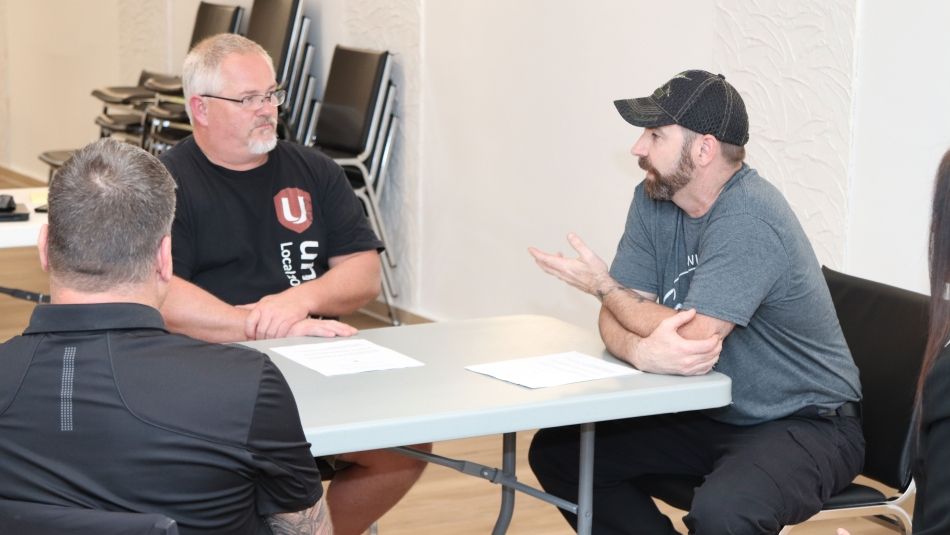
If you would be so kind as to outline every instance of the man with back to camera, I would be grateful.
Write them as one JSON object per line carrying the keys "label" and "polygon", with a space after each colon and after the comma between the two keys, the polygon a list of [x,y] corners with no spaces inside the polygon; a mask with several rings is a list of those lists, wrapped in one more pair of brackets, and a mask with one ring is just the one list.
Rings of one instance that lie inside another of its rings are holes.
{"label": "man with back to camera", "polygon": [[[189,52],[183,64],[183,90],[194,134],[160,157],[177,182],[178,207],[173,228],[174,277],[162,312],[171,329],[212,342],[304,335],[332,336],[353,334],[353,328],[339,322],[312,318],[349,314],[376,297],[380,290],[379,241],[367,223],[362,207],[339,166],[318,151],[276,139],[277,109],[287,94],[277,86],[271,58],[258,44],[236,34],[222,34],[202,41]],[[329,460],[333,467],[338,460],[348,467],[333,474],[327,497],[338,535],[359,535],[401,499],[422,473],[425,463],[388,451],[346,453]]]}
{"label": "man with back to camera", "polygon": [[302,430],[296,405],[283,376],[266,355],[250,349],[211,344],[167,332],[158,309],[172,280],[171,228],[175,207],[174,181],[159,161],[142,149],[107,138],[80,149],[57,173],[49,189],[49,224],[43,226],[38,243],[41,263],[50,276],[51,305],[38,305],[24,334],[0,345],[0,460],[0,499],[114,511],[161,513],[177,521],[181,534],[329,534],[333,532],[318,472]]}
{"label": "man with back to camera", "polygon": [[[732,405],[718,409],[597,423],[593,531],[598,534],[675,534],[670,520],[661,514],[648,494],[638,489],[636,477],[646,474],[677,474],[703,477],[684,522],[692,533],[715,535],[777,533],[786,525],[802,522],[820,510],[824,500],[850,483],[862,467],[864,444],[860,423],[858,372],[845,342],[818,261],[799,222],[781,193],[743,162],[749,132],[744,100],[723,76],[694,69],[678,74],[648,97],[614,102],[623,119],[645,129],[631,151],[647,174],[636,190],[611,269],[574,234],[567,237],[578,258],[529,249],[542,269],[602,301],[598,326],[610,353],[646,372],[687,375],[705,374],[714,368],[732,379]],[[577,427],[540,430],[531,445],[530,462],[545,490],[576,501],[578,445]],[[576,516],[565,513],[565,517],[576,527]]]}

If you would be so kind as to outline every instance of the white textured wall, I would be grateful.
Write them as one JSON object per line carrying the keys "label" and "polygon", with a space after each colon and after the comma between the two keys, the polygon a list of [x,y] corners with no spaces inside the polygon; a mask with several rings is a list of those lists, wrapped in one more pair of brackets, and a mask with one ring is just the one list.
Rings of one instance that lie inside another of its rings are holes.
{"label": "white textured wall", "polygon": [[9,33],[7,29],[7,0],[0,0],[0,162],[8,162],[10,158],[10,141],[11,137],[10,126],[10,93],[8,54],[9,46]]}
{"label": "white textured wall", "polygon": [[862,2],[858,19],[858,67],[856,73],[856,95],[851,200],[851,219],[848,232],[847,271],[924,293],[929,293],[926,262],[933,177],[942,154],[950,145],[950,64],[943,56],[950,47],[950,34],[946,31],[945,22],[950,19],[950,3],[921,0],[910,0],[903,2]]}
{"label": "white textured wall", "polygon": [[608,260],[613,257],[633,187],[643,175],[626,151],[640,132],[620,120],[610,101],[616,98],[647,95],[677,71],[700,67],[724,73],[746,98],[753,130],[748,160],[786,193],[823,261],[839,267],[844,257],[855,9],[851,0],[795,2],[736,0],[669,3],[630,0],[597,2],[476,0],[425,3],[425,80],[421,289],[419,311],[441,319],[516,312],[548,313],[582,324],[594,323],[597,303],[539,272],[523,250],[529,245],[565,251],[564,234],[575,229]]}
{"label": "white textured wall", "polygon": [[7,61],[5,70],[0,72],[8,87],[9,107],[5,118],[0,114],[0,124],[9,125],[8,147],[0,151],[0,165],[45,180],[48,168],[36,158],[40,152],[51,149],[76,148],[98,138],[98,129],[93,122],[102,105],[89,94],[93,88],[108,85],[129,85],[137,82],[139,69],[146,68],[161,69],[168,63],[164,56],[166,0],[89,0],[82,2],[67,0],[37,0],[29,1],[2,0],[6,11],[3,43],[6,47]]}
{"label": "white textured wall", "polygon": [[820,262],[837,269],[843,268],[848,208],[848,175],[851,152],[851,115],[853,94],[855,3],[851,0],[816,0],[791,2],[780,0],[719,0],[716,7],[714,50],[715,64],[742,93],[750,118],[750,141],[747,147],[748,161],[766,178],[778,186],[792,206],[811,240]]}

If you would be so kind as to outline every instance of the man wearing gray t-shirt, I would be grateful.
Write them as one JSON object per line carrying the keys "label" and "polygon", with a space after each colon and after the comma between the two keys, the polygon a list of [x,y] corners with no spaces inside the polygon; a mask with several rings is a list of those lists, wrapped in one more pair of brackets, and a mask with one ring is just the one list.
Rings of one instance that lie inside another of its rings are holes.
{"label": "man wearing gray t-shirt", "polygon": [[[597,425],[593,533],[675,533],[671,523],[636,484],[639,476],[670,474],[704,477],[684,521],[692,534],[777,533],[786,525],[804,521],[820,509],[824,501],[851,482],[863,465],[864,443],[860,426],[860,389],[858,373],[847,348],[814,251],[792,210],[780,192],[743,162],[749,124],[742,98],[723,76],[695,70],[678,74],[648,97],[614,102],[623,119],[645,130],[632,149],[647,177],[637,188],[611,269],[573,233],[567,238],[579,256],[573,259],[529,249],[539,265],[547,272],[601,300],[600,331],[609,352],[646,372],[688,375],[704,374],[714,369],[732,378],[732,405],[719,409],[601,423]],[[577,427],[540,430],[531,445],[530,462],[545,490],[567,499],[577,499]],[[564,513],[574,526],[577,517]]]}

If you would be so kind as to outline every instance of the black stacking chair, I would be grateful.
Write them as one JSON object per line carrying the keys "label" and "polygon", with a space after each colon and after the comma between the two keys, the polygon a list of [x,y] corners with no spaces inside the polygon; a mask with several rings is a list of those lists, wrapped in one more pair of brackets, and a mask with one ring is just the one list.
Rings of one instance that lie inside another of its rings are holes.
{"label": "black stacking chair", "polygon": [[302,21],[302,8],[299,0],[254,0],[249,20],[246,37],[262,46],[270,55],[274,63],[278,84],[286,87],[289,78],[295,46],[298,42]]}
{"label": "black stacking chair", "polygon": [[396,297],[391,270],[397,266],[390,249],[378,202],[388,165],[391,144],[397,124],[395,112],[395,86],[391,82],[392,55],[385,51],[372,51],[337,46],[334,52],[322,101],[311,116],[312,136],[308,134],[306,144],[317,148],[332,158],[343,167],[354,191],[363,204],[372,228],[387,247],[382,256],[383,286],[383,297],[389,311],[389,320],[395,325],[400,324],[390,303],[390,297]]}
{"label": "black stacking chair", "polygon": [[[188,135],[192,131],[185,107],[181,77],[172,75],[158,75],[148,79],[143,86],[152,93],[155,99],[145,108],[144,126],[141,143],[142,147],[156,155],[160,154]],[[206,38],[222,33],[237,33],[243,16],[243,7],[200,2],[190,43],[191,48]]]}
{"label": "black stacking chair", "polygon": [[[222,33],[238,33],[243,14],[243,7],[210,3],[201,1],[198,8],[189,48],[194,46],[206,38]],[[179,76],[164,74],[157,74],[145,81],[143,87],[153,94],[175,96],[182,96],[181,78]]]}
{"label": "black stacking chair", "polygon": [[[914,400],[917,380],[924,354],[928,334],[929,298],[924,295],[841,273],[822,267],[844,335],[860,373],[863,393],[862,409],[866,451],[865,465],[861,475],[896,490],[886,494],[869,485],[853,483],[841,492],[831,497],[811,520],[866,517],[901,533],[910,534],[912,521],[905,508],[915,489],[911,473]],[[693,490],[703,482],[700,478],[651,476],[642,478],[637,483],[653,496],[679,509],[688,510],[692,500]],[[789,532],[793,526],[787,526],[781,533]]]}
{"label": "black stacking chair", "polygon": [[49,535],[179,535],[176,521],[159,514],[118,512],[57,506],[0,499],[0,533],[9,534]]}

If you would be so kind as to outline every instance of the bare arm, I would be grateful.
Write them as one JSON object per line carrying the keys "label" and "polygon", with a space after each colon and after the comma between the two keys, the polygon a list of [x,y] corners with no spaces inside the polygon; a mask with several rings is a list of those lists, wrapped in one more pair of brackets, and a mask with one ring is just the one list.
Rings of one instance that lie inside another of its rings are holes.
{"label": "bare arm", "polygon": [[[251,311],[230,305],[197,286],[179,277],[172,277],[166,298],[161,308],[161,312],[168,327],[172,331],[210,342],[232,342],[253,339],[254,330],[249,336],[246,330],[247,320]],[[305,318],[291,324],[280,336],[349,336],[357,332],[355,328],[337,321],[316,320]]]}
{"label": "bare arm", "polygon": [[676,313],[661,321],[649,336],[642,337],[626,329],[607,307],[602,307],[599,322],[601,334],[607,348],[612,354],[641,370],[656,373],[684,375],[698,375],[708,373],[718,360],[722,347],[723,338],[717,334],[694,337],[695,333],[689,331],[705,332],[707,320],[720,321],[697,313],[693,309]]}
{"label": "bare arm", "polygon": [[161,312],[168,327],[172,331],[210,342],[229,342],[245,340],[245,321],[249,312],[230,305],[190,282],[176,276],[171,279],[166,298],[161,308]]}
{"label": "bare arm", "polygon": [[354,312],[379,294],[381,286],[379,256],[375,249],[329,258],[330,269],[320,277],[274,295],[266,296],[257,302],[240,307],[250,312],[246,319],[245,330],[250,338],[271,338],[285,336],[293,324],[311,315],[320,316],[338,316]]}
{"label": "bare arm", "polygon": [[[600,297],[604,308],[610,311],[613,318],[626,330],[641,337],[648,337],[658,328],[661,322],[676,315],[676,311],[666,306],[656,303],[656,296],[642,291],[625,288],[607,274],[602,287],[594,289],[594,294]],[[698,340],[714,336],[724,338],[735,328],[733,323],[702,314],[696,314],[694,318],[678,329],[679,334],[688,340]]]}
{"label": "bare arm", "polygon": [[329,512],[324,498],[321,498],[314,506],[306,510],[297,512],[275,514],[268,517],[267,521],[274,535],[332,535],[333,531]]}
{"label": "bare arm", "polygon": [[723,338],[731,332],[733,324],[697,313],[693,310],[679,312],[657,303],[655,295],[623,287],[609,275],[606,264],[575,235],[571,233],[567,239],[580,256],[576,258],[566,258],[560,254],[552,255],[533,248],[528,250],[541,268],[571,285],[600,299],[603,305],[599,321],[602,338],[611,353],[644,371],[689,375],[707,373],[717,362]]}

